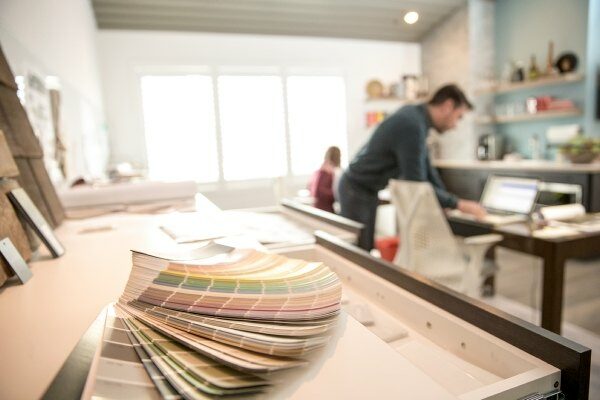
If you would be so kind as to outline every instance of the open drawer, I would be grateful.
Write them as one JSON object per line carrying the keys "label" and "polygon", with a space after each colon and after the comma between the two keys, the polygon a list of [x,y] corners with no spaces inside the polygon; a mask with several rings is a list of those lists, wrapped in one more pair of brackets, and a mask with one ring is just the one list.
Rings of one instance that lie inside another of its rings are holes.
{"label": "open drawer", "polygon": [[569,340],[479,302],[413,273],[395,270],[392,264],[372,257],[365,252],[327,233],[316,232],[316,244],[279,249],[276,252],[292,257],[324,262],[337,272],[344,286],[343,308],[361,322],[374,334],[386,342],[392,351],[397,352],[458,399],[558,399],[564,396],[568,399],[584,399],[588,398],[591,350]]}

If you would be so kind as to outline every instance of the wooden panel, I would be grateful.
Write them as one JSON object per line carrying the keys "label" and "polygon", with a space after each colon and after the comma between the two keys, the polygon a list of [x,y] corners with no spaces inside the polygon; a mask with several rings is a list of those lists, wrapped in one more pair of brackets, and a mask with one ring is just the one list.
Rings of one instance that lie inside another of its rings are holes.
{"label": "wooden panel", "polygon": [[[27,115],[16,94],[15,88],[0,84],[0,130],[4,132],[6,142],[15,160],[19,175],[18,180],[52,227],[58,226],[64,218],[64,211],[43,163],[43,152],[39,140],[35,135]],[[12,74],[4,56],[0,51],[0,74]],[[0,140],[0,155],[2,155],[2,144]],[[0,171],[4,165],[0,165]]]}
{"label": "wooden panel", "polygon": [[17,179],[52,228],[59,226],[65,218],[64,210],[45,168],[43,159],[39,158],[23,158],[19,157],[15,159],[21,175]]}
{"label": "wooden panel", "polygon": [[50,211],[47,206],[42,193],[35,176],[30,163],[30,159],[18,157],[15,160],[19,168],[20,174],[18,178],[20,185],[27,193],[33,202],[42,214],[49,224],[50,226],[54,228],[53,219],[50,214]]}
{"label": "wooden panel", "polygon": [[0,84],[8,87],[15,91],[17,90],[17,86],[14,79],[14,75],[11,70],[9,66],[8,62],[2,50],[2,48],[0,45]]}
{"label": "wooden panel", "polygon": [[0,129],[0,178],[10,177],[14,177],[18,175],[18,169],[12,155],[5,137],[4,132]]}
{"label": "wooden panel", "polygon": [[34,133],[26,113],[19,100],[15,92],[10,88],[0,85],[0,130],[4,131],[9,147],[14,157],[43,157],[42,149],[38,140]]}
{"label": "wooden panel", "polygon": [[30,158],[29,163],[36,183],[39,188],[42,195],[42,198],[48,210],[50,219],[48,221],[52,227],[60,226],[65,217],[65,213],[59,198],[46,170],[43,159],[39,158]]}

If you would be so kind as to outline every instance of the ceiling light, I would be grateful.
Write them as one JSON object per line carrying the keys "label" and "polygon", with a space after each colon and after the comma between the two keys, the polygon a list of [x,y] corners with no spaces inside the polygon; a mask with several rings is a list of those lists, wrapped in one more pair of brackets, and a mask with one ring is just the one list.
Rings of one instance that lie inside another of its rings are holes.
{"label": "ceiling light", "polygon": [[405,23],[409,24],[413,24],[417,22],[419,18],[419,14],[415,11],[409,11],[404,15],[404,19]]}

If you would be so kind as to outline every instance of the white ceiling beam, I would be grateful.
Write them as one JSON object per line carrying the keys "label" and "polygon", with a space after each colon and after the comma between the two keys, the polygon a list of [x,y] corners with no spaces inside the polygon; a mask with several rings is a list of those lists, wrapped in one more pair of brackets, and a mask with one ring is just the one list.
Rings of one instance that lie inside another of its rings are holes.
{"label": "white ceiling beam", "polygon": [[[99,29],[116,29],[185,30],[209,32],[257,33],[284,35],[299,35],[418,41],[423,36],[445,16],[452,13],[457,5],[465,4],[466,0],[422,0],[412,1],[378,0],[370,1],[348,0],[92,0]],[[413,6],[421,14],[418,24],[408,25],[402,21],[403,11]],[[429,11],[424,11],[418,7],[426,7]]]}
{"label": "white ceiling beam", "polygon": [[312,15],[322,13],[336,13],[340,15],[378,15],[394,13],[401,14],[409,10],[414,10],[422,13],[445,14],[456,7],[453,3],[433,4],[422,2],[386,1],[387,6],[376,7],[370,2],[363,2],[359,5],[352,5],[343,3],[337,4],[322,0],[312,1],[302,0],[294,3],[277,1],[267,1],[225,0],[214,1],[180,0],[93,0],[94,9],[100,11],[108,9],[117,9],[126,11],[138,8],[157,7],[190,11],[195,10],[221,10],[233,12],[256,11],[269,12],[304,13]]}
{"label": "white ceiling beam", "polygon": [[128,29],[161,30],[189,31],[204,32],[231,33],[260,34],[287,35],[329,37],[383,40],[390,41],[416,41],[418,35],[404,32],[395,32],[393,33],[375,30],[369,31],[349,31],[345,29],[338,29],[317,27],[297,26],[289,26],[283,27],[231,24],[210,24],[208,23],[200,25],[193,23],[177,21],[177,22],[161,19],[153,20],[141,19],[137,20],[129,19],[114,19],[104,24],[103,29]]}

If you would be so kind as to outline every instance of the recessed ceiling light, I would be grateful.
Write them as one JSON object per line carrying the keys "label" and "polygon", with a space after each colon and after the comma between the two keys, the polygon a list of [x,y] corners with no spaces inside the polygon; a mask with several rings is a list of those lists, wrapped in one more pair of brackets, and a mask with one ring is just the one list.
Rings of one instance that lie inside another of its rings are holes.
{"label": "recessed ceiling light", "polygon": [[409,24],[413,24],[417,22],[419,18],[419,14],[415,11],[409,11],[404,15],[404,19],[405,23]]}

